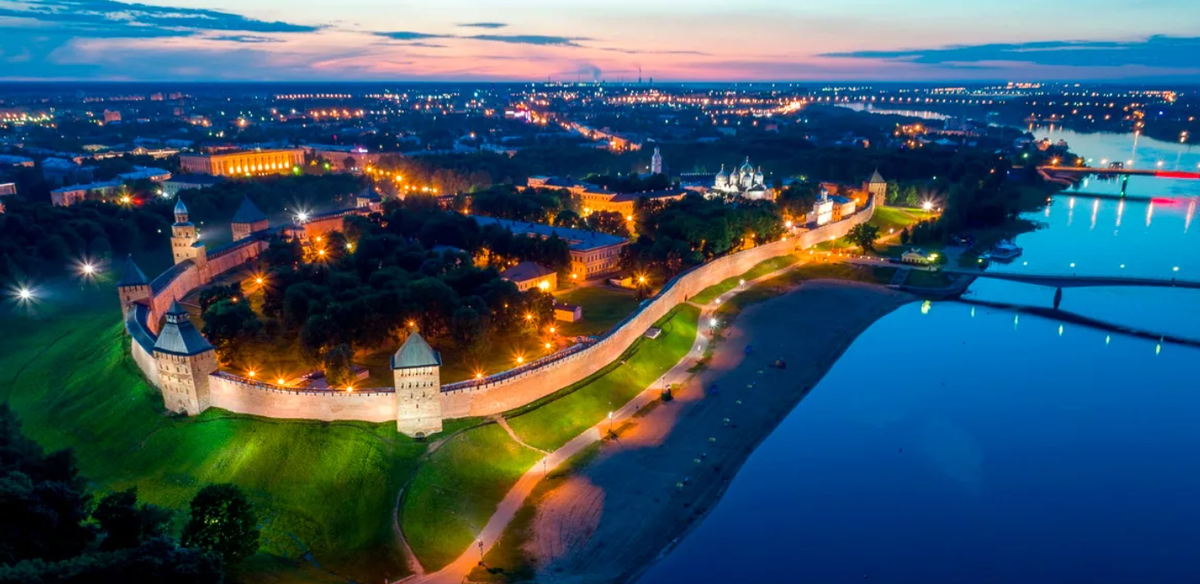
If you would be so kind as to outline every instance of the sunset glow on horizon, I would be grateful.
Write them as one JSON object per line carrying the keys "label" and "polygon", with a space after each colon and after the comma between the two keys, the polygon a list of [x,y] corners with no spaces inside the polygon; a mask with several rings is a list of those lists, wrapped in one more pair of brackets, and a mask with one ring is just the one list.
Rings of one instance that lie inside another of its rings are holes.
{"label": "sunset glow on horizon", "polygon": [[302,6],[280,0],[124,3],[107,0],[0,0],[0,80],[215,80],[248,81],[355,80],[635,81],[639,78],[661,81],[923,80],[1087,79],[1094,80],[1192,80],[1200,78],[1200,67],[1192,57],[1200,46],[1200,12],[1183,0],[1134,7],[1106,0],[1088,3],[1086,14],[1074,3],[1048,4],[1019,0],[1001,6],[931,0],[902,4],[877,0],[819,3],[752,0],[736,3],[703,0],[644,2],[625,0],[557,2],[530,0],[516,4],[458,0],[430,3],[364,1]]}

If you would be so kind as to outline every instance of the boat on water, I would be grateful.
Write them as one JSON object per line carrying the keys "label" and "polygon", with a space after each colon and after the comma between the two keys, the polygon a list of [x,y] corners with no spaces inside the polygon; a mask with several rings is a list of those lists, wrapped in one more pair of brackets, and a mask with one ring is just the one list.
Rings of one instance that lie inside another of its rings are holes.
{"label": "boat on water", "polygon": [[1019,256],[1023,253],[1023,249],[1009,240],[1001,240],[992,246],[988,253],[991,260],[1004,262],[1011,261]]}

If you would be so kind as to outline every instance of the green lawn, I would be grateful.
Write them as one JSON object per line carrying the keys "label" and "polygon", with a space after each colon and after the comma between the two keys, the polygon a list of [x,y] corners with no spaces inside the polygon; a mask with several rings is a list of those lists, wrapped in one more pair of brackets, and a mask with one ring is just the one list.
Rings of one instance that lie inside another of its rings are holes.
{"label": "green lawn", "polygon": [[606,417],[607,413],[620,407],[646,388],[685,356],[695,342],[699,309],[694,306],[684,305],[675,309],[656,324],[664,333],[657,339],[641,339],[626,353],[623,363],[616,363],[587,379],[560,391],[533,406],[532,410],[510,418],[509,423],[517,434],[527,443],[548,451],[555,449]]}
{"label": "green lawn", "polygon": [[402,507],[401,523],[405,538],[427,572],[436,570],[450,563],[469,547],[512,485],[540,458],[541,454],[518,444],[497,424],[488,424],[457,435],[433,453],[421,467],[405,492]]}
{"label": "green lawn", "polygon": [[879,227],[881,236],[889,234],[889,228],[897,231],[914,224],[921,220],[930,218],[936,215],[914,208],[910,208],[886,206],[877,206],[872,218],[868,223]]}
{"label": "green lawn", "polygon": [[690,300],[699,305],[707,305],[718,297],[732,290],[739,285],[740,280],[750,281],[798,262],[802,257],[798,254],[790,254],[769,259],[759,263],[741,276],[730,278],[707,288]]}
{"label": "green lawn", "polygon": [[201,486],[215,482],[232,482],[247,490],[261,516],[264,552],[299,561],[271,561],[269,556],[258,556],[246,566],[252,580],[257,566],[274,563],[280,569],[295,568],[296,578],[273,574],[288,581],[320,581],[310,576],[321,574],[299,559],[307,553],[326,570],[365,582],[404,576],[407,567],[393,535],[391,517],[396,495],[426,446],[397,434],[393,424],[339,423],[267,420],[212,410],[192,419],[164,415],[158,392],[144,381],[129,354],[112,287],[98,289],[91,304],[55,312],[48,299],[38,318],[7,312],[0,319],[0,327],[15,334],[0,335],[0,400],[8,401],[23,420],[25,431],[48,449],[74,448],[82,471],[96,494],[137,485],[141,499],[177,510],[176,527],[180,527],[187,504]]}
{"label": "green lawn", "polygon": [[603,334],[636,310],[638,303],[636,291],[619,289],[606,286],[589,286],[577,288],[556,295],[556,300],[569,304],[582,306],[583,310],[583,319],[575,323],[557,323],[561,334],[568,336],[588,336]]}

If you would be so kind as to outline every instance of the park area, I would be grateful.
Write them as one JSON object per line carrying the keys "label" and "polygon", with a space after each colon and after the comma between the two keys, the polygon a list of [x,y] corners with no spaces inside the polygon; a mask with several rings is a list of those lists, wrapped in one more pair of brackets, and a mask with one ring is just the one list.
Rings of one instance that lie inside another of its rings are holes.
{"label": "park area", "polygon": [[[26,432],[49,450],[72,448],[96,496],[137,485],[140,499],[174,510],[179,530],[190,498],[207,483],[233,482],[248,492],[262,520],[263,548],[240,567],[239,576],[249,582],[328,582],[396,580],[410,574],[408,559],[397,536],[398,523],[425,569],[442,566],[464,551],[516,479],[542,454],[515,441],[497,424],[473,419],[448,421],[444,432],[423,443],[397,433],[393,424],[265,419],[212,409],[195,418],[166,414],[157,390],[146,382],[132,360],[111,284],[47,294],[48,302],[24,308],[9,305],[0,319],[0,327],[17,333],[0,337],[0,400],[8,401],[23,421]],[[614,365],[583,382],[521,410],[513,422],[529,445],[550,449],[603,419],[607,412],[637,394],[682,357],[695,339],[698,310],[683,306],[660,323],[665,333],[656,340],[644,339],[628,351],[624,365]]]}

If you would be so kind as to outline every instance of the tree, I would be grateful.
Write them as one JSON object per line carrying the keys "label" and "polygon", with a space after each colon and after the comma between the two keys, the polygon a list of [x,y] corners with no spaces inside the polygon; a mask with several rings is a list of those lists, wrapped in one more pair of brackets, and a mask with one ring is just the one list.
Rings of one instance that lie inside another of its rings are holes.
{"label": "tree", "polygon": [[149,540],[163,535],[171,519],[171,511],[154,505],[137,503],[137,490],[136,486],[123,491],[114,492],[102,498],[92,514],[92,518],[96,520],[105,535],[100,548],[106,550],[126,549],[136,547]]}
{"label": "tree", "polygon": [[198,302],[202,313],[206,312],[212,306],[218,302],[226,300],[231,300],[240,296],[240,286],[236,284],[232,284],[223,286],[219,285],[203,289],[199,295]]}
{"label": "tree", "polygon": [[203,331],[206,338],[217,348],[222,360],[227,363],[236,361],[242,353],[242,343],[262,330],[262,324],[247,302],[233,298],[215,303],[204,312],[203,317],[205,321]]}
{"label": "tree", "polygon": [[874,245],[879,233],[879,227],[866,223],[862,223],[852,227],[845,237],[845,240],[860,247],[864,253],[874,251]]}
{"label": "tree", "polygon": [[584,223],[587,229],[624,237],[629,237],[629,232],[628,223],[627,219],[618,212],[610,211],[599,211],[590,214],[584,219]]}
{"label": "tree", "polygon": [[340,343],[328,348],[323,357],[324,371],[327,382],[331,388],[351,386],[354,379],[352,362],[353,352],[350,346],[344,343]]}
{"label": "tree", "polygon": [[0,404],[0,519],[0,564],[8,564],[29,559],[60,560],[77,555],[93,540],[94,533],[84,525],[90,500],[85,490],[85,482],[78,474],[72,452],[65,450],[46,455],[37,444],[22,434],[20,422],[7,404]]}
{"label": "tree", "polygon": [[215,553],[232,565],[256,553],[259,546],[260,531],[257,526],[257,518],[253,508],[247,497],[237,486],[230,484],[212,484],[201,489],[191,501],[189,520],[183,529],[182,544],[186,547],[192,547]]}

